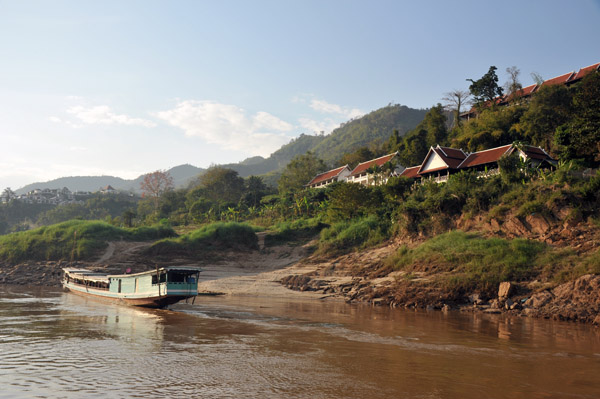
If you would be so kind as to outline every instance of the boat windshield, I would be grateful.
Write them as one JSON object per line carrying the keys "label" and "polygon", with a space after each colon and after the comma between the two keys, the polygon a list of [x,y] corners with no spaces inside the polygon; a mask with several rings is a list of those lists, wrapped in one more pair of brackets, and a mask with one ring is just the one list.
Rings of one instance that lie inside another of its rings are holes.
{"label": "boat windshield", "polygon": [[178,271],[169,271],[167,275],[167,281],[171,283],[188,283],[186,284],[195,283],[196,281],[196,272]]}

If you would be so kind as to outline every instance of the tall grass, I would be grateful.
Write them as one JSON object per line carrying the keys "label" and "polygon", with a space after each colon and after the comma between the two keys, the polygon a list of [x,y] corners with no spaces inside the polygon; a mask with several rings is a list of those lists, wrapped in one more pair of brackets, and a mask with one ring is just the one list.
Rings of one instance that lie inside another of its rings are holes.
{"label": "tall grass", "polygon": [[146,250],[146,254],[151,255],[192,255],[195,253],[211,250],[225,248],[248,249],[254,249],[258,248],[257,238],[254,227],[244,223],[228,222],[229,223],[217,222],[202,227],[185,235],[175,238],[170,238],[159,240]]}
{"label": "tall grass", "polygon": [[360,249],[376,245],[389,238],[389,224],[379,219],[375,215],[336,223],[330,227],[322,230],[320,235],[319,252],[323,254],[328,253],[334,254],[348,251],[354,249]]}
{"label": "tall grass", "polygon": [[317,234],[327,226],[326,224],[322,223],[320,219],[316,218],[304,218],[296,220],[280,222],[270,228],[273,232],[268,234],[266,237],[266,244],[288,241],[293,241],[301,239],[310,238]]}
{"label": "tall grass", "polygon": [[543,255],[552,250],[545,243],[521,239],[508,240],[497,238],[485,238],[476,234],[453,231],[438,236],[413,249],[402,247],[393,255],[386,259],[386,263],[396,268],[410,272],[417,271],[434,274],[437,282],[461,295],[476,292],[492,295],[497,289],[499,283],[503,281],[517,281],[529,279],[539,274],[542,270],[541,260]]}
{"label": "tall grass", "polygon": [[175,232],[169,227],[162,226],[146,227],[130,229],[119,228],[104,222],[96,221],[70,220],[69,221],[32,230],[0,236],[0,260],[13,263],[29,260],[51,260],[88,259],[106,247],[108,241],[126,240],[133,241],[146,241],[175,236]]}

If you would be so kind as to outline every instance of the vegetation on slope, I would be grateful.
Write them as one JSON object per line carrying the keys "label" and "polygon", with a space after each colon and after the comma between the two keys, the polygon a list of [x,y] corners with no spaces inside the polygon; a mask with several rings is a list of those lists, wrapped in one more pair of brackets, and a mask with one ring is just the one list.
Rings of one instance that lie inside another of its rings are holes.
{"label": "vegetation on slope", "polygon": [[229,222],[227,223],[219,222],[206,225],[187,234],[174,238],[167,238],[157,241],[144,252],[148,255],[168,256],[177,255],[193,256],[198,254],[202,254],[209,250],[233,248],[234,249],[257,249],[258,245],[254,227],[244,223]]}
{"label": "vegetation on slope", "polygon": [[104,222],[74,220],[50,226],[41,227],[37,229],[0,236],[0,260],[13,263],[29,260],[82,260],[90,258],[106,247],[108,241],[128,240],[133,241],[146,241],[175,236],[175,232],[170,227],[158,226],[127,229],[116,227]]}

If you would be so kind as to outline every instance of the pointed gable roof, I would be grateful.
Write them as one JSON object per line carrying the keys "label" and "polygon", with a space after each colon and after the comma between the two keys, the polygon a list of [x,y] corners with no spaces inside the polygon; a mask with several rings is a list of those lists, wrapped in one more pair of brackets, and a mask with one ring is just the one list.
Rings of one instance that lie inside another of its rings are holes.
{"label": "pointed gable roof", "polygon": [[361,174],[367,170],[371,167],[376,165],[376,166],[380,167],[393,159],[399,152],[396,152],[371,160],[358,164],[351,173],[350,176],[355,176]]}
{"label": "pointed gable roof", "polygon": [[[443,147],[439,146],[431,147],[418,171],[419,174],[428,173],[449,169],[457,169],[460,164],[467,156],[462,149],[456,149],[448,147]],[[430,162],[435,156],[441,161],[441,165],[432,168],[428,168]]]}
{"label": "pointed gable roof", "polygon": [[467,168],[497,162],[502,156],[511,152],[513,148],[512,144],[498,147],[469,154],[461,163],[458,168]]}
{"label": "pointed gable roof", "polygon": [[398,177],[415,178],[416,178],[420,177],[418,173],[419,169],[420,169],[421,165],[420,165],[412,167],[408,168],[407,168],[401,173],[400,173]]}
{"label": "pointed gable roof", "polygon": [[540,160],[555,161],[545,150],[540,147],[531,146],[529,145],[525,145],[522,150],[521,152],[525,154],[527,158],[536,159]]}
{"label": "pointed gable roof", "polygon": [[565,84],[571,80],[571,79],[575,74],[574,72],[570,72],[565,74],[564,74],[551,79],[546,80],[540,85],[543,86],[548,86],[561,84]]}
{"label": "pointed gable roof", "polygon": [[580,80],[585,76],[591,72],[594,71],[599,71],[600,69],[600,63],[597,63],[580,69],[575,76],[571,79],[569,83],[574,82]]}
{"label": "pointed gable roof", "polygon": [[308,186],[329,180],[329,179],[334,178],[340,175],[344,169],[349,169],[348,165],[344,165],[344,166],[316,175],[307,185]]}

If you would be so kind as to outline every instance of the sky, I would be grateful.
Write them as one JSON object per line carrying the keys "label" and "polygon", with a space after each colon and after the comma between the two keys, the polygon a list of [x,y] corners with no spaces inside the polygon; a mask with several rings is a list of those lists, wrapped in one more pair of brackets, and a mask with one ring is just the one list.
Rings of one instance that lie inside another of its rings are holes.
{"label": "sky", "polygon": [[600,0],[410,1],[388,0],[164,1],[142,0],[62,1],[0,0],[0,190],[63,177],[111,175],[131,180],[145,173],[185,164],[201,167],[239,161],[257,154],[266,157],[299,134],[328,134],[342,123],[392,103],[425,109],[439,103],[447,91],[468,89],[467,78],[478,79],[494,64],[502,84],[507,80],[506,67],[517,66],[523,86],[532,84],[534,72],[547,79],[600,62]]}

